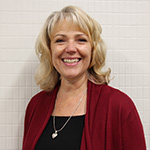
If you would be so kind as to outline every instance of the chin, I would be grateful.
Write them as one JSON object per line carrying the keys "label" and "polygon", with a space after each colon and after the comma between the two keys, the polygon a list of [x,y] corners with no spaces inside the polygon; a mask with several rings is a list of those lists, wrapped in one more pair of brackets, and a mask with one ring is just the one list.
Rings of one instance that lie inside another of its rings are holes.
{"label": "chin", "polygon": [[69,80],[73,80],[78,79],[83,77],[83,79],[85,75],[83,74],[68,74],[64,77]]}
{"label": "chin", "polygon": [[68,75],[67,74],[66,79],[74,79],[79,77],[75,75],[74,75]]}

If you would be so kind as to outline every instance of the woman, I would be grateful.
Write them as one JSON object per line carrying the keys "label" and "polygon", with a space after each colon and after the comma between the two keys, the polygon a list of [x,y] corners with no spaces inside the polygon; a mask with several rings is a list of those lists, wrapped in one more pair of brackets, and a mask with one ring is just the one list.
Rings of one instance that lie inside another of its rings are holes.
{"label": "woman", "polygon": [[23,145],[23,150],[61,150],[59,149],[68,150],[146,150],[145,142],[142,125],[136,109],[131,99],[125,94],[118,90],[108,86],[109,81],[110,69],[104,72],[102,69],[105,64],[105,57],[106,49],[101,36],[102,29],[98,23],[79,8],[72,6],[68,6],[59,11],[52,13],[48,18],[37,40],[36,47],[37,53],[41,62],[36,74],[36,80],[37,82],[43,90],[34,96],[28,105],[26,112]]}

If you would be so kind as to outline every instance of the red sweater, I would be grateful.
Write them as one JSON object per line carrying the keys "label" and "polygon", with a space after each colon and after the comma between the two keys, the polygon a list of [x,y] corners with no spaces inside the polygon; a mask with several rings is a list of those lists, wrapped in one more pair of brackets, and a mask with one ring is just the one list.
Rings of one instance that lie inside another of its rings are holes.
{"label": "red sweater", "polygon": [[[89,81],[88,80],[87,103],[87,109],[81,144],[81,150],[146,150],[145,138],[144,137],[143,128],[138,114],[134,104],[130,98],[125,94],[118,90],[111,87],[107,85],[97,85]],[[23,150],[34,150],[37,142],[46,125],[53,110],[54,105],[59,85],[52,91],[48,92],[42,91],[34,96],[29,103],[26,111],[24,131],[23,146]]]}

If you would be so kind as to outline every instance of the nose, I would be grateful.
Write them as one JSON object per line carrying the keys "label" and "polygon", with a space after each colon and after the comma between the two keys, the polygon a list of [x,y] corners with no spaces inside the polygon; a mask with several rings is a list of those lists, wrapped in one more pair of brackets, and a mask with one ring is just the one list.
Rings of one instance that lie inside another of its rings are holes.
{"label": "nose", "polygon": [[76,52],[77,48],[76,50],[76,45],[74,41],[69,41],[67,45],[65,50],[66,52],[71,54]]}

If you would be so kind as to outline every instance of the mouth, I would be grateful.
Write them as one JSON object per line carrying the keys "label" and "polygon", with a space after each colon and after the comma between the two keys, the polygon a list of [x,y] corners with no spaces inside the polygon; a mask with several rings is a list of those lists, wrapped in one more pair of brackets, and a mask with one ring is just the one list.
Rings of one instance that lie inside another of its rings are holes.
{"label": "mouth", "polygon": [[76,63],[80,61],[82,59],[78,58],[74,58],[76,59],[63,59],[61,60],[65,63],[71,63],[69,64],[73,63]]}

